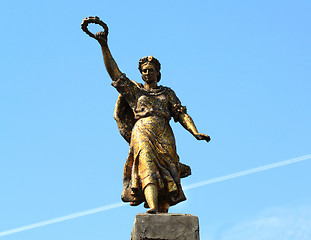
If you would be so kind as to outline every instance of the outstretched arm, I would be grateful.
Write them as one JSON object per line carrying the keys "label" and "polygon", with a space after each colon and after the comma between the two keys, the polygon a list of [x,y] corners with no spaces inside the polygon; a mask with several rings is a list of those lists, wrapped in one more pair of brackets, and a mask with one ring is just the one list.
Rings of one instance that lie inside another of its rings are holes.
{"label": "outstretched arm", "polygon": [[112,56],[110,51],[108,47],[107,40],[107,34],[106,34],[103,32],[99,32],[95,34],[95,39],[100,43],[102,51],[104,61],[106,69],[112,81],[115,81],[120,78],[123,74],[119,69],[113,57]]}
{"label": "outstretched arm", "polygon": [[179,121],[182,126],[187,130],[198,140],[206,140],[208,143],[211,139],[208,135],[200,133],[198,131],[191,117],[186,113],[180,113],[179,117]]}

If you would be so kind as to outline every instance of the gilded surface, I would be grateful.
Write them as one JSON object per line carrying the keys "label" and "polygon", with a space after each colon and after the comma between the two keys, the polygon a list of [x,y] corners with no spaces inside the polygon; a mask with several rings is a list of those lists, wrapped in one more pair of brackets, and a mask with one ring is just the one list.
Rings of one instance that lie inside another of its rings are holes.
{"label": "gilded surface", "polygon": [[[113,81],[112,84],[120,94],[117,101],[114,114],[120,133],[130,145],[129,154],[124,167],[122,200],[135,206],[145,202],[145,207],[150,208],[147,212],[152,213],[163,212],[167,212],[169,207],[182,201],[186,200],[180,182],[180,178],[185,177],[191,174],[190,167],[180,163],[179,158],[176,152],[175,138],[169,123],[171,118],[178,122],[197,139],[209,141],[210,137],[197,131],[192,119],[187,113],[186,107],[182,106],[180,101],[172,89],[157,84],[161,77],[160,70],[161,66],[158,60],[150,55],[139,60],[139,71],[141,72],[144,85],[128,79],[119,69],[112,56],[108,47],[107,41],[108,27],[97,18],[90,17],[83,20],[82,29],[89,35],[97,40],[101,46],[105,64],[108,73]],[[87,23],[97,23],[104,27],[105,31],[94,34],[87,31]]]}
{"label": "gilded surface", "polygon": [[186,199],[180,185],[180,170],[179,158],[176,152],[175,139],[171,128],[169,124],[171,117],[174,117],[177,122],[179,113],[186,112],[185,108],[181,106],[180,102],[173,91],[169,88],[160,86],[157,90],[145,90],[143,86],[125,77],[120,78],[112,84],[125,99],[133,111],[136,122],[132,129],[130,143],[130,148],[129,155],[125,164],[123,181],[124,185],[122,196],[122,200],[131,203],[131,205],[138,205],[144,201],[143,189],[149,184],[154,184],[158,190],[159,198],[164,199],[171,205],[175,204]]}

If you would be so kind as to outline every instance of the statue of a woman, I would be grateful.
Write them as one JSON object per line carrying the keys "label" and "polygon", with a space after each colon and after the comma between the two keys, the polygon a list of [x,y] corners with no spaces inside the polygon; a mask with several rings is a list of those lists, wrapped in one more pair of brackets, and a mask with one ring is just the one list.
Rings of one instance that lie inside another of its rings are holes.
{"label": "statue of a woman", "polygon": [[93,37],[100,43],[106,68],[108,73],[112,80],[112,85],[120,94],[116,106],[114,116],[117,121],[120,132],[130,145],[130,151],[124,167],[122,200],[135,206],[145,202],[145,207],[150,209],[146,213],[167,213],[170,206],[174,205],[186,199],[180,183],[180,178],[190,175],[190,167],[180,163],[179,158],[176,152],[175,139],[171,128],[169,122],[172,117],[194,136],[196,139],[210,141],[210,136],[198,132],[191,117],[187,113],[186,107],[182,106],[180,101],[171,88],[157,85],[161,78],[160,70],[161,66],[158,60],[152,56],[144,57],[140,59],[138,68],[141,73],[144,84],[137,83],[127,78],[125,74],[120,71],[109,50],[107,40],[108,29],[106,26],[106,31],[96,33]]}

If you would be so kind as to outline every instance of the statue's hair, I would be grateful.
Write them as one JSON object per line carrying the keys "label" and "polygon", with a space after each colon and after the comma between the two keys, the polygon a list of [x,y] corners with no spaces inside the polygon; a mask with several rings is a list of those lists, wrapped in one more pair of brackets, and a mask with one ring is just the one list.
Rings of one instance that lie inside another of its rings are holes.
{"label": "statue's hair", "polygon": [[142,72],[142,66],[147,63],[149,63],[153,64],[153,65],[158,72],[158,74],[157,81],[159,82],[161,78],[161,72],[160,74],[161,65],[159,61],[155,58],[152,56],[148,56],[144,57],[139,60],[139,64],[138,68],[141,74]]}

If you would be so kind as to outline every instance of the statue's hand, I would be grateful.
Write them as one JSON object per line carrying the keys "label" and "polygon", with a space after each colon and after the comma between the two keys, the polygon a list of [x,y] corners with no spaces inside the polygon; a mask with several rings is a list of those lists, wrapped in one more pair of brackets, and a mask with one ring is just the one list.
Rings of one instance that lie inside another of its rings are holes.
{"label": "statue's hand", "polygon": [[194,134],[194,135],[197,140],[206,140],[208,143],[211,139],[210,136],[206,135],[207,134],[198,133],[196,134]]}
{"label": "statue's hand", "polygon": [[96,40],[102,45],[105,45],[106,47],[107,43],[107,34],[105,32],[101,31],[99,32],[98,32],[94,35]]}

